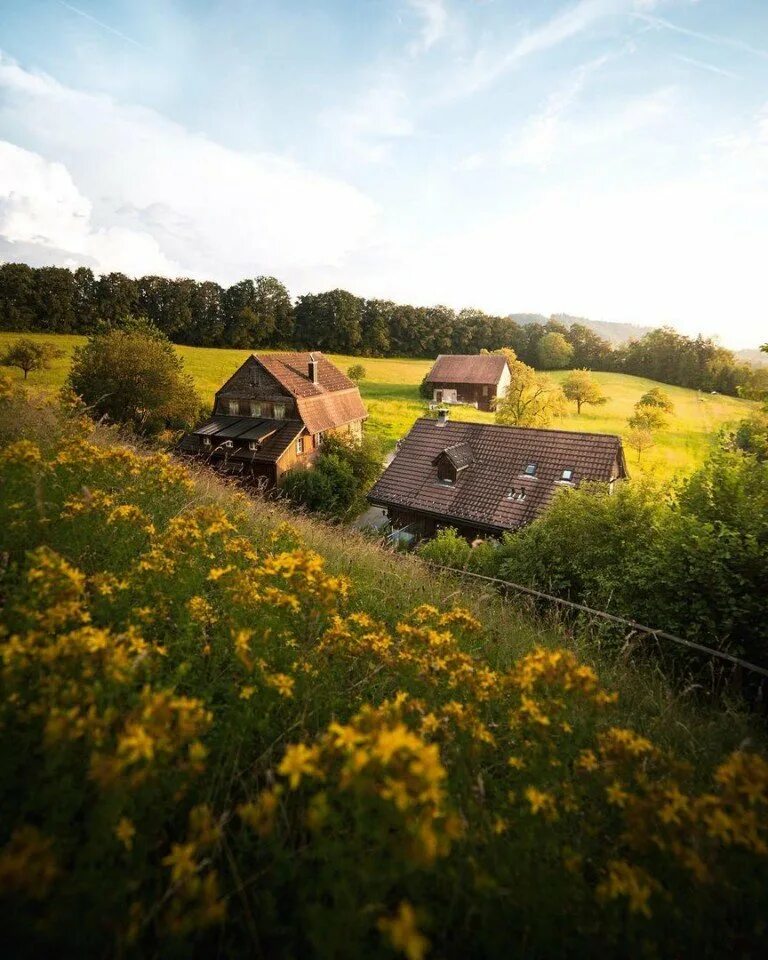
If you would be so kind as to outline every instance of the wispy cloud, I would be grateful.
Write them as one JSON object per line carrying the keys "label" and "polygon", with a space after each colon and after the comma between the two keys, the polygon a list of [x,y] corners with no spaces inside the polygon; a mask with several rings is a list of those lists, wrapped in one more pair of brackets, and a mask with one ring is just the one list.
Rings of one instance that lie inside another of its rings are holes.
{"label": "wispy cloud", "polygon": [[498,45],[480,47],[474,55],[460,64],[452,81],[446,84],[445,97],[449,98],[473,95],[490,86],[531,56],[547,51],[586,32],[605,18],[651,8],[656,5],[657,0],[578,0],[537,26],[529,29],[515,39],[510,46],[500,49]]}
{"label": "wispy cloud", "polygon": [[148,47],[136,40],[106,23],[89,13],[62,0],[57,0],[60,6],[81,17],[95,24],[104,30],[137,47],[145,51],[149,51]]}
{"label": "wispy cloud", "polygon": [[377,80],[370,88],[359,95],[350,107],[328,109],[321,114],[320,123],[332,133],[341,149],[350,153],[354,159],[372,163],[380,163],[389,159],[392,143],[414,133],[414,124],[410,114],[410,104],[396,77],[385,75]]}
{"label": "wispy cloud", "polygon": [[731,71],[708,62],[680,54],[676,54],[675,59],[709,72],[732,79],[738,79],[739,75]]}
{"label": "wispy cloud", "polygon": [[678,25],[666,19],[636,11],[633,16],[654,28],[666,30],[709,43],[729,47],[747,52],[763,59],[768,59],[768,50],[754,46],[740,39],[717,34],[709,34]]}
{"label": "wispy cloud", "polygon": [[446,36],[449,18],[445,0],[407,0],[408,4],[421,19],[420,39],[412,47],[412,52],[427,51]]}

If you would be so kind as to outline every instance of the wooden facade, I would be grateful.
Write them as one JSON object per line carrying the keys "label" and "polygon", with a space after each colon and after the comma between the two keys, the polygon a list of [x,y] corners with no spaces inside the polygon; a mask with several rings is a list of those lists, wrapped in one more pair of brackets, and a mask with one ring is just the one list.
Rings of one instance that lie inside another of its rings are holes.
{"label": "wooden facade", "polygon": [[492,409],[496,399],[504,394],[509,385],[511,377],[507,361],[503,356],[494,354],[480,354],[476,355],[439,355],[426,378],[433,402],[443,404],[461,403],[474,406],[479,409],[488,411]]}
{"label": "wooden facade", "polygon": [[321,354],[280,354],[249,357],[216,394],[211,418],[181,440],[180,452],[204,457],[220,471],[265,488],[276,486],[284,474],[296,468],[310,468],[326,436],[337,435],[359,440],[362,435],[362,423],[367,415],[357,387]]}

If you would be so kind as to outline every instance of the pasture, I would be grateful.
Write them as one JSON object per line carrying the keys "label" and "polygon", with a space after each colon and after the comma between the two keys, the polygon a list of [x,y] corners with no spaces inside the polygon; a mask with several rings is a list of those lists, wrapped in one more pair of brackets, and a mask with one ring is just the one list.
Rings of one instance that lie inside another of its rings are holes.
{"label": "pasture", "polygon": [[[703,461],[721,427],[744,417],[754,405],[748,401],[720,395],[700,394],[693,390],[661,384],[676,407],[667,429],[657,432],[655,446],[643,455],[643,467],[652,467],[664,476],[687,472]],[[352,363],[361,362],[366,370],[366,377],[359,385],[370,415],[367,428],[389,449],[406,433],[416,418],[424,413],[425,405],[419,396],[419,386],[432,361],[415,359],[383,359],[330,355],[332,360],[345,372]],[[581,415],[576,414],[575,405],[570,405],[571,412],[551,425],[560,429],[627,434],[627,421],[638,399],[657,382],[620,373],[594,373],[609,400],[603,407],[583,407]],[[178,350],[205,403],[211,403],[216,390],[248,355],[251,351],[180,346]],[[31,374],[27,384],[47,389],[56,388],[65,382],[72,350],[86,339],[82,336],[0,333],[0,351],[20,336],[53,342],[66,352],[66,356],[55,362],[50,370]],[[458,405],[452,409],[452,418],[471,421],[493,422],[493,415]],[[560,382],[566,377],[567,371],[552,371],[551,376]],[[635,453],[627,452],[630,469],[637,467]],[[11,374],[21,380],[22,371],[14,370]]]}

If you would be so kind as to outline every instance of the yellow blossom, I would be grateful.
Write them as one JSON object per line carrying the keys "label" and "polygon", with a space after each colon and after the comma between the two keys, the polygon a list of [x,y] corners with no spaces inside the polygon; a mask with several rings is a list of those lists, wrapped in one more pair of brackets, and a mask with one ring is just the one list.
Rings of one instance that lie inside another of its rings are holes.
{"label": "yellow blossom", "polygon": [[409,960],[423,960],[430,946],[429,940],[418,930],[414,908],[406,901],[402,901],[399,906],[397,912],[391,917],[383,917],[378,920],[378,928],[387,935],[393,948],[401,953]]}

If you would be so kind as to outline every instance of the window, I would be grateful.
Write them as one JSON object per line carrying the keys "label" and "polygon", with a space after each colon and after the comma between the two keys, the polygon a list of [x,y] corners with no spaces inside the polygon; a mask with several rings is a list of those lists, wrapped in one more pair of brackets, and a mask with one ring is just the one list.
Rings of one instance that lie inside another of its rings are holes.
{"label": "window", "polygon": [[228,408],[228,412],[230,416],[237,416],[239,413],[239,402],[236,400],[229,400],[227,403]]}
{"label": "window", "polygon": [[286,408],[284,403],[273,403],[273,415],[274,419],[281,419],[285,418],[285,412]]}
{"label": "window", "polygon": [[248,445],[248,449],[251,451],[257,451],[259,448],[259,442],[254,440],[250,440]]}
{"label": "window", "polygon": [[220,445],[224,448],[229,449],[233,448],[233,441],[231,440],[226,440]]}
{"label": "window", "polygon": [[524,469],[524,473],[526,476],[535,477],[537,472],[537,462],[529,462]]}
{"label": "window", "polygon": [[297,455],[302,455],[304,452],[304,437],[298,437],[295,443],[295,450]]}
{"label": "window", "polygon": [[211,438],[206,436],[202,438],[202,445],[205,447],[211,447],[212,443]]}
{"label": "window", "polygon": [[322,445],[323,441],[323,433],[321,432],[315,435],[315,447],[318,447]]}
{"label": "window", "polygon": [[573,478],[574,472],[574,468],[568,468],[563,469],[560,480],[566,482],[571,482]]}
{"label": "window", "polygon": [[262,415],[262,406],[261,402],[252,400],[250,403],[250,416],[254,418],[260,418]]}
{"label": "window", "polygon": [[483,396],[488,398],[489,394],[489,387],[486,383],[486,385],[483,385]]}

